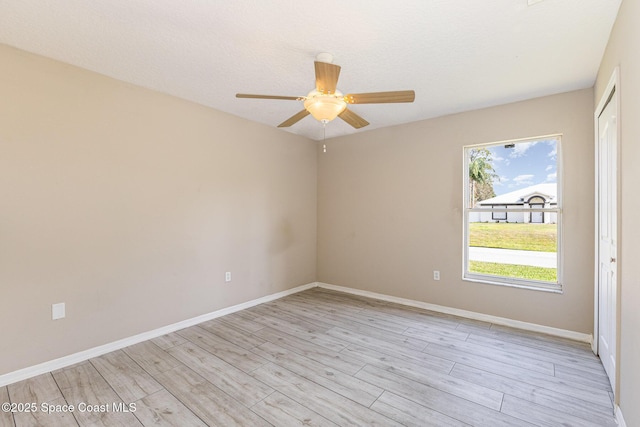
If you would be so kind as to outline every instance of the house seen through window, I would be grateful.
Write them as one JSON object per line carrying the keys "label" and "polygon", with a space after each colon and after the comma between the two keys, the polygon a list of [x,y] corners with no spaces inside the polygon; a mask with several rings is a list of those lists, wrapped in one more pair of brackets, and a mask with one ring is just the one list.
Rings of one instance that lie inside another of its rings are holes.
{"label": "house seen through window", "polygon": [[561,213],[559,176],[561,135],[540,138],[470,146],[464,148],[465,181],[464,238],[464,279],[557,291],[561,291],[560,241]]}

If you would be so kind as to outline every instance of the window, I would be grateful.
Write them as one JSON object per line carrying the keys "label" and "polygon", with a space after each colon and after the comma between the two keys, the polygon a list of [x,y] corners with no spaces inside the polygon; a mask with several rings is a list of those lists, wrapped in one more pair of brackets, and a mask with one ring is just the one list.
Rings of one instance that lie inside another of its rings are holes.
{"label": "window", "polygon": [[[501,211],[492,210],[492,219],[495,220],[502,220],[506,221],[508,217],[507,218],[507,214],[506,210],[504,211],[505,212]],[[498,207],[506,209],[507,207],[506,205],[504,206],[499,205],[495,207]]]}
{"label": "window", "polygon": [[561,292],[561,232],[561,188],[559,180],[561,135],[553,135],[545,137],[470,146],[464,148],[465,183],[464,188],[464,263],[463,279],[495,284]]}

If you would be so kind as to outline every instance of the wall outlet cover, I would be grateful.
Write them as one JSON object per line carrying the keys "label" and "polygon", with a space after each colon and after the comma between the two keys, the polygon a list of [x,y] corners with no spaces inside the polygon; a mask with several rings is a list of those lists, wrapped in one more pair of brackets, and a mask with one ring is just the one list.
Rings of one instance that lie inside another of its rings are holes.
{"label": "wall outlet cover", "polygon": [[66,314],[65,311],[65,303],[58,303],[56,304],[52,304],[52,320],[56,320],[60,319],[65,318]]}

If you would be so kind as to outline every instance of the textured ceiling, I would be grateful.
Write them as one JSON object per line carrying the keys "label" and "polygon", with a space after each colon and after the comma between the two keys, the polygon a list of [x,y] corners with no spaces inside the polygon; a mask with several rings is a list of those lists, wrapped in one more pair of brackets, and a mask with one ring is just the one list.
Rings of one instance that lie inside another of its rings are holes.
{"label": "textured ceiling", "polygon": [[[273,126],[303,109],[300,101],[235,99],[236,92],[297,96],[306,94],[314,87],[314,57],[322,51],[334,54],[334,63],[343,66],[337,88],[345,93],[415,89],[416,101],[411,104],[356,105],[350,107],[372,124],[357,131],[337,118],[326,127],[326,138],[587,87],[592,86],[621,0],[546,0],[529,7],[527,0],[328,0],[322,1],[286,0],[0,0],[0,42],[5,44]],[[309,116],[286,130],[315,139],[323,138],[322,125]]]}

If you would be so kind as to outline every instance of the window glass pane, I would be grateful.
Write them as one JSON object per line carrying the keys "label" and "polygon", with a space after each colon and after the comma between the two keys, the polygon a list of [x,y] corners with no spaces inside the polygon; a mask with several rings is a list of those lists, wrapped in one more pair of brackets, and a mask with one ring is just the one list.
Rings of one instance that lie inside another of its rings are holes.
{"label": "window glass pane", "polygon": [[472,222],[468,223],[469,237],[469,244],[468,253],[469,261],[468,272],[480,274],[554,283],[557,283],[557,224],[550,223],[492,222]]}
{"label": "window glass pane", "polygon": [[468,170],[466,206],[467,210],[465,227],[467,250],[467,261],[464,272],[466,277],[487,276],[487,280],[496,279],[501,282],[512,282],[521,285],[531,281],[538,283],[556,284],[560,281],[558,277],[559,227],[559,198],[557,178],[558,164],[557,156],[560,136],[542,139],[472,147],[466,149]]}

